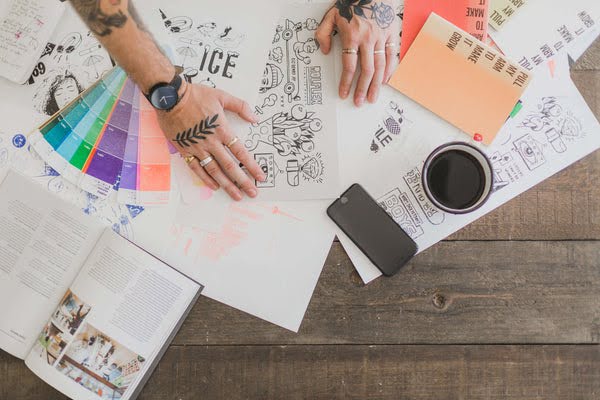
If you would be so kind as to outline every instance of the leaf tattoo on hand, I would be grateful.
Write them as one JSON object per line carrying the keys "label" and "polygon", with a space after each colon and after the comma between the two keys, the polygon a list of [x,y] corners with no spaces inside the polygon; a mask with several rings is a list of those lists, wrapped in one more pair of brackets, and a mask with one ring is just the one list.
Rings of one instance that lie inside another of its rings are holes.
{"label": "leaf tattoo on hand", "polygon": [[[383,2],[375,2],[372,0],[337,0],[335,6],[339,10],[339,14],[350,23],[354,15],[367,20],[374,20],[379,27],[386,30],[394,21],[394,20],[397,15],[391,6]],[[370,16],[366,15],[370,11]]]}
{"label": "leaf tattoo on hand", "polygon": [[173,141],[182,147],[189,147],[194,144],[198,144],[200,140],[204,140],[208,138],[206,137],[215,133],[214,130],[220,126],[216,122],[219,116],[218,114],[211,117],[210,116],[196,124],[193,128],[190,128],[181,132],[177,133]]}

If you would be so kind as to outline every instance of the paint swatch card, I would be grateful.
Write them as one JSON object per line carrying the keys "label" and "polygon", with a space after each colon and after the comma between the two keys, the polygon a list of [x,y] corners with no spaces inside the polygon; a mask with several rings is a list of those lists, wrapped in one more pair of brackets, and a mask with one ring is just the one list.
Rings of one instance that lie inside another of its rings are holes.
{"label": "paint swatch card", "polygon": [[551,6],[544,0],[529,0],[526,5],[498,31],[491,31],[490,35],[507,56],[511,57],[527,70],[533,70],[537,68],[544,68],[545,62],[561,53],[566,52],[576,60],[585,50],[600,34],[600,0],[571,0],[567,2],[553,2]]}
{"label": "paint swatch card", "polygon": [[499,30],[503,27],[505,23],[515,15],[515,13],[527,3],[527,0],[490,0],[490,10],[489,23],[494,29]]}
{"label": "paint swatch card", "polygon": [[491,144],[531,80],[529,73],[494,50],[445,20],[436,14],[431,15],[392,77],[390,85],[462,130],[478,141],[487,145]]}
{"label": "paint swatch card", "polygon": [[488,8],[489,0],[404,0],[404,14],[400,58],[402,59],[412,44],[431,13],[435,13],[460,28],[472,35],[482,42],[487,35]]}
{"label": "paint swatch card", "polygon": [[114,68],[94,85],[60,111],[31,135],[31,143],[40,156],[59,174],[82,189],[100,198],[106,198],[118,190],[118,200],[122,203],[136,205],[153,205],[169,203],[171,189],[169,148],[158,123],[155,112],[136,86],[120,68]]}

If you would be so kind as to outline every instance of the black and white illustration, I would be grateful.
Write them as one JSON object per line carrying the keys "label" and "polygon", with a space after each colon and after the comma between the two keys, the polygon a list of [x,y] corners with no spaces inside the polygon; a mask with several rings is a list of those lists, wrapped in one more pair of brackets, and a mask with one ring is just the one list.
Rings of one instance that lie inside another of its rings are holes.
{"label": "black and white illustration", "polygon": [[265,182],[257,182],[257,186],[263,189],[263,197],[283,200],[333,197],[338,191],[337,135],[336,122],[335,93],[334,59],[323,55],[314,36],[318,23],[318,12],[322,7],[297,7],[297,12],[281,19],[276,29],[259,89],[260,95],[254,110],[261,117],[261,121],[249,127],[244,142],[247,149],[252,153],[268,178]]}
{"label": "black and white illustration", "polygon": [[395,188],[384,196],[378,199],[380,206],[400,225],[402,229],[414,239],[416,239],[424,234],[423,225],[424,221],[407,192],[402,192],[399,188]]}
{"label": "black and white illustration", "polygon": [[[241,3],[230,0],[225,0],[210,5],[210,13],[205,13],[203,5],[190,6],[189,2],[181,0],[174,0],[167,3],[155,0],[150,2],[150,7],[153,11],[147,18],[153,31],[164,35],[164,40],[170,47],[168,51],[176,63],[182,68],[185,79],[190,82],[224,90],[251,103],[256,101],[260,75],[267,59],[277,11],[275,7],[266,0],[261,0],[251,3]],[[259,24],[246,16],[260,9],[263,15],[265,23]]]}
{"label": "black and white illustration", "polygon": [[381,154],[387,149],[399,143],[402,138],[402,132],[409,127],[411,123],[406,117],[404,108],[394,100],[390,100],[383,114],[380,122],[374,134],[370,144],[370,151],[375,154]]}
{"label": "black and white illustration", "polygon": [[164,27],[172,37],[172,44],[175,48],[185,77],[188,82],[205,84],[212,87],[217,87],[220,80],[227,79],[233,79],[237,73],[237,64],[245,62],[240,57],[240,49],[247,45],[245,33],[241,32],[237,27],[217,22],[208,18],[195,20],[189,16],[179,15],[174,11],[161,8],[159,11]]}
{"label": "black and white illustration", "polygon": [[94,36],[79,19],[71,8],[67,8],[64,19],[67,23],[60,24],[53,34],[27,83],[33,88],[33,105],[37,112],[49,116],[53,115],[68,104],[76,97],[99,79],[107,71],[114,67],[110,57]]}
{"label": "black and white illustration", "polygon": [[506,126],[488,155],[494,169],[494,192],[522,179],[526,179],[529,174],[552,163],[556,157],[569,154],[571,148],[578,148],[587,136],[582,120],[578,115],[579,111],[570,98],[557,96],[541,96],[530,99],[528,104]]}

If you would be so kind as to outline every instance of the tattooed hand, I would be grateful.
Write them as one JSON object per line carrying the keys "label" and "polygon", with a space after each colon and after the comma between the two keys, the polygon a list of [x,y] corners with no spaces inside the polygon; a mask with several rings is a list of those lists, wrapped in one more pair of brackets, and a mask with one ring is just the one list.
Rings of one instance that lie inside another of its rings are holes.
{"label": "tattooed hand", "polygon": [[[239,163],[243,164],[254,178],[259,181],[266,179],[261,169],[248,152],[240,140],[233,143],[228,150],[227,145],[233,142],[235,137],[224,114],[224,109],[237,113],[240,117],[249,122],[258,122],[257,117],[253,114],[249,105],[245,102],[222,91],[205,86],[189,85],[179,104],[172,110],[168,112],[158,112],[160,125],[169,141],[185,156],[196,156],[194,160],[189,163],[190,168],[212,189],[216,190],[221,187],[235,200],[242,200],[242,191],[250,197],[256,197],[257,190],[253,182],[244,171],[240,168]],[[199,160],[205,160],[210,157],[215,159],[202,167]]]}
{"label": "tattooed hand", "polygon": [[316,33],[316,37],[324,54],[328,54],[331,49],[332,32],[337,28],[341,37],[343,52],[343,71],[339,88],[339,94],[341,98],[347,98],[350,93],[354,77],[360,60],[360,72],[354,96],[354,101],[357,106],[361,106],[367,98],[372,103],[377,100],[381,84],[389,80],[399,61],[400,25],[400,2],[396,0],[337,0],[324,17]]}

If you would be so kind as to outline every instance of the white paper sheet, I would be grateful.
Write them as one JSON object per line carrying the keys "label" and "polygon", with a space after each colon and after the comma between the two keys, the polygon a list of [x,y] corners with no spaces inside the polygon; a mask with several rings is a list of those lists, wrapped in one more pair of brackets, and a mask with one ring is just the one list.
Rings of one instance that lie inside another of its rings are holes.
{"label": "white paper sheet", "polygon": [[[187,205],[179,208],[175,225],[163,235],[163,250],[158,253],[168,262],[190,276],[203,282],[206,287],[204,295],[293,331],[298,331],[332,242],[334,225],[326,216],[325,211],[328,201],[274,202],[265,201],[262,190],[259,201],[246,200],[241,203],[233,203],[223,191],[212,192],[196,180],[182,161],[176,158],[172,166],[179,172],[180,184],[184,199],[190,199]],[[303,26],[321,18],[328,4],[302,6],[300,10],[292,6],[284,10],[284,14],[303,22]]]}
{"label": "white paper sheet", "polygon": [[[342,161],[343,171],[363,185],[412,237],[422,251],[592,152],[600,147],[600,125],[570,78],[567,58],[563,57],[555,60],[555,68],[541,68],[523,98],[523,108],[503,129],[491,146],[481,148],[492,161],[495,179],[494,190],[488,202],[480,209],[470,214],[461,216],[446,214],[435,208],[427,199],[423,192],[420,175],[423,164],[429,153],[441,144],[463,138],[461,133],[395,91],[385,90],[384,108],[378,111],[381,116],[379,125],[358,131],[367,133],[346,138],[345,149],[356,149],[352,157],[354,163],[349,163],[349,155]],[[381,274],[342,232],[337,233],[362,278],[367,283]],[[346,110],[340,113],[340,120],[349,125],[359,124],[364,115]],[[377,139],[377,131],[392,138],[391,144],[382,147]],[[368,166],[361,170],[356,164]],[[390,133],[390,127],[394,127],[395,134]]]}
{"label": "white paper sheet", "polygon": [[339,192],[339,178],[337,132],[335,108],[337,94],[335,76],[335,61],[333,57],[323,55],[315,38],[319,22],[327,8],[325,4],[287,6],[277,27],[261,84],[259,98],[254,110],[260,117],[260,122],[251,126],[243,140],[246,147],[252,154],[267,176],[266,182],[257,182],[262,198],[269,200],[296,200],[334,198]]}
{"label": "white paper sheet", "polygon": [[191,277],[200,281],[206,286],[204,295],[297,333],[334,238],[333,226],[325,214],[327,203],[322,201],[269,203],[265,202],[247,202],[235,203],[228,199],[224,193],[217,193],[213,202],[179,208],[175,226],[162,235],[164,252],[158,254],[166,261]]}
{"label": "white paper sheet", "polygon": [[600,33],[600,3],[596,0],[579,0],[561,1],[529,0],[516,15],[507,22],[500,31],[491,31],[490,35],[498,45],[506,54],[525,68],[532,70],[543,65],[554,56],[565,51],[570,54],[576,60]]}

